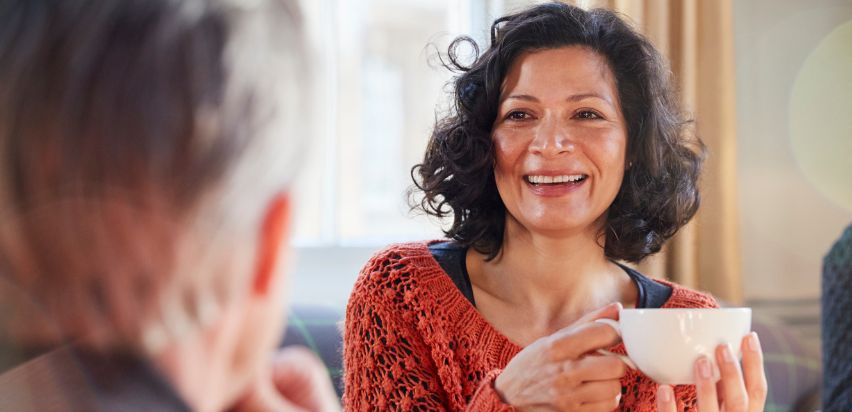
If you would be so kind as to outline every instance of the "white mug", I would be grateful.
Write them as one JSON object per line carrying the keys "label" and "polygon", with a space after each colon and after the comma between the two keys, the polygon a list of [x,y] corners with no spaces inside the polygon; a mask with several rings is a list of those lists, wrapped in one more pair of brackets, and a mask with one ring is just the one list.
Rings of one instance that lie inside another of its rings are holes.
{"label": "white mug", "polygon": [[621,336],[627,352],[627,357],[600,350],[601,353],[618,356],[631,367],[640,371],[658,383],[671,385],[694,384],[694,362],[704,354],[713,364],[713,371],[718,371],[715,358],[715,350],[718,345],[728,343],[733,348],[738,359],[741,358],[741,342],[743,337],[748,334],[751,328],[751,308],[684,308],[682,309],[624,309],[620,311],[618,321],[610,319],[599,319],[595,321],[612,326]]}

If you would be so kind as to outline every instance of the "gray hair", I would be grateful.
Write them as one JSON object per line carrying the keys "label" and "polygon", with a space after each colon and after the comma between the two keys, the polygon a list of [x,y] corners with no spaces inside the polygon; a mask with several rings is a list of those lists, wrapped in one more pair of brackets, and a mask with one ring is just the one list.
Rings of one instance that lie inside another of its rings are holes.
{"label": "gray hair", "polygon": [[[9,287],[0,287],[0,301],[37,308],[20,317],[8,316],[3,320],[11,334],[41,343],[74,336],[97,347],[134,346],[149,351],[214,316],[218,308],[240,292],[233,270],[246,268],[254,239],[264,209],[277,194],[286,191],[295,176],[307,126],[297,109],[306,104],[306,55],[298,10],[284,0],[143,0],[99,1],[75,0],[18,0],[0,5],[0,226],[0,275]],[[28,319],[36,312],[42,314],[42,324]]]}

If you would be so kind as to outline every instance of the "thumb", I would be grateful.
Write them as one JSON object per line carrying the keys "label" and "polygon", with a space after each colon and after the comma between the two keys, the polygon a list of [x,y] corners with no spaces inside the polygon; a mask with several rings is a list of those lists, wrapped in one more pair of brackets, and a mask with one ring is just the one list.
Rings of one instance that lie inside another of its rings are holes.
{"label": "thumb", "polygon": [[619,314],[623,307],[620,302],[614,302],[585,314],[573,323],[572,326],[575,326],[592,322],[598,319],[604,319],[604,318],[616,320],[619,318]]}
{"label": "thumb", "polygon": [[305,347],[297,346],[290,346],[282,349],[276,353],[272,361],[272,374],[273,382],[278,392],[290,402],[309,411],[336,411],[340,410],[339,402],[331,384],[324,364],[314,353]]}
{"label": "thumb", "polygon": [[622,308],[621,303],[615,302],[588,313],[570,325],[556,332],[548,337],[551,342],[552,347],[556,352],[556,356],[561,359],[577,359],[582,355],[595,350],[609,347],[617,343],[621,339],[616,331],[611,326],[593,323],[595,320],[604,318],[613,319],[618,319],[619,312]]}

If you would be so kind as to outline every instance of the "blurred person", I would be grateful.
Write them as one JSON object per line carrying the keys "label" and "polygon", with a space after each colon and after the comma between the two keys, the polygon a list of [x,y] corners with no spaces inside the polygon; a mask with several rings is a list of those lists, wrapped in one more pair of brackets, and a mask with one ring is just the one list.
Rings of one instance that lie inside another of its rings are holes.
{"label": "blurred person", "polygon": [[0,2],[0,292],[4,373],[0,378],[0,410],[123,411],[242,410],[334,410],[339,408],[324,367],[307,349],[288,349],[272,354],[284,331],[291,202],[289,191],[306,139],[305,120],[299,109],[307,97],[303,86],[306,60],[300,18],[294,2],[282,0],[13,0]]}
{"label": "blurred person", "polygon": [[821,325],[822,364],[824,373],[821,395],[822,410],[829,412],[838,411],[848,411],[852,406],[852,388],[849,384],[852,374],[852,319],[848,316],[852,308],[852,224],[843,231],[841,236],[833,245],[824,258],[822,270]]}
{"label": "blurred person", "polygon": [[[422,162],[411,171],[417,190],[424,196],[418,208],[431,216],[453,218],[444,240],[393,245],[375,255],[362,270],[348,303],[344,339],[344,407],[348,410],[524,410],[653,411],[696,410],[759,411],[764,408],[766,385],[758,337],[753,333],[743,337],[743,368],[727,345],[716,348],[719,371],[704,357],[695,362],[696,385],[660,386],[611,355],[600,356],[595,351],[608,348],[623,355],[625,350],[613,328],[592,321],[601,318],[617,318],[619,308],[718,308],[715,298],[667,281],[649,278],[618,261],[637,262],[659,251],[663,244],[694,216],[699,206],[698,181],[705,148],[691,133],[677,101],[664,60],[651,44],[612,12],[601,9],[589,11],[557,2],[537,6],[497,19],[491,27],[491,44],[481,55],[472,39],[459,38],[449,47],[449,67],[459,73],[453,84],[454,111],[437,121]],[[468,45],[476,51],[475,61],[467,66],[457,58]]]}

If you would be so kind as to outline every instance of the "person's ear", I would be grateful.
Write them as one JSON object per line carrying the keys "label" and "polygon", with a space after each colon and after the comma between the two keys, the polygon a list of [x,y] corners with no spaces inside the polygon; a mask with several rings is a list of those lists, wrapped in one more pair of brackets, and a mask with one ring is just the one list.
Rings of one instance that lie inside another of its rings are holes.
{"label": "person's ear", "polygon": [[276,273],[276,267],[285,262],[281,262],[283,247],[289,239],[291,211],[291,203],[289,193],[280,193],[272,200],[266,208],[259,234],[257,254],[257,264],[254,275],[252,292],[256,295],[265,295],[269,293]]}

